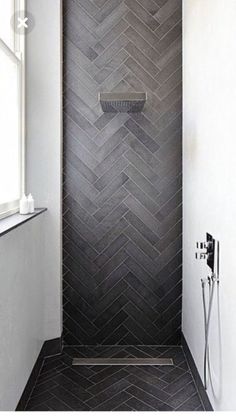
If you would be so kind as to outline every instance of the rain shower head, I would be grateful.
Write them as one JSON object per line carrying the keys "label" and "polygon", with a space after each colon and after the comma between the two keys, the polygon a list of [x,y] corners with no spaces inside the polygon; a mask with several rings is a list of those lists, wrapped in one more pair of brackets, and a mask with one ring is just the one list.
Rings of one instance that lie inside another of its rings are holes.
{"label": "rain shower head", "polygon": [[116,113],[120,112],[124,113],[131,112],[136,112],[134,113],[140,112],[143,110],[145,103],[147,99],[147,93],[132,93],[99,93],[99,99],[102,108],[104,112]]}

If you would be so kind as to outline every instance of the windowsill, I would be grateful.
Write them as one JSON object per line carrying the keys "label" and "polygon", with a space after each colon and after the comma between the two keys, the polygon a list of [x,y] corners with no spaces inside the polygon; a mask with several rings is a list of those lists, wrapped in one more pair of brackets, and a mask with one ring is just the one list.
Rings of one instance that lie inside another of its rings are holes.
{"label": "windowsill", "polygon": [[45,208],[39,208],[34,210],[36,211],[32,214],[22,215],[18,213],[12,215],[0,220],[0,237],[6,234],[21,225],[25,223],[38,216],[48,210]]}

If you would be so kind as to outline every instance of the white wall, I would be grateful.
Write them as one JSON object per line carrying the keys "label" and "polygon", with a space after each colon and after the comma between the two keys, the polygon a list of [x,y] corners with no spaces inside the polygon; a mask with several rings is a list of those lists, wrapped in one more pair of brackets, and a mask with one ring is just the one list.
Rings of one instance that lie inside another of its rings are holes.
{"label": "white wall", "polygon": [[44,330],[43,319],[45,307],[44,296],[44,283],[45,243],[45,225],[46,213],[44,213],[0,238],[0,334],[1,338],[0,349],[0,410],[14,410],[20,398],[41,348],[44,340]]}
{"label": "white wall", "polygon": [[35,196],[37,206],[49,208],[45,219],[47,232],[47,262],[45,266],[44,274],[47,279],[44,296],[46,302],[44,315],[45,329],[45,339],[50,339],[60,336],[62,327],[61,314],[61,301],[62,297],[61,288],[61,196],[62,181],[61,177],[62,155],[62,122],[61,117],[62,83],[61,10],[62,4],[61,0],[27,0],[27,9],[33,16],[35,20],[35,26],[33,31],[26,36],[27,70],[26,94],[27,108],[27,190]]}
{"label": "white wall", "polygon": [[44,341],[59,337],[62,329],[61,290],[61,139],[61,86],[61,0],[27,0],[28,9],[34,16],[36,25],[33,31],[27,35],[27,75],[26,79],[27,121],[26,127],[27,133],[27,192],[32,192],[36,200],[36,206],[49,208],[47,212],[32,220],[0,238],[0,334],[1,338],[0,351],[0,410],[14,410],[23,391]]}
{"label": "white wall", "polygon": [[[204,240],[206,231],[212,234],[221,242],[219,303],[215,300],[212,320],[213,328],[210,339],[214,390],[210,389],[208,393],[215,410],[236,410],[236,364],[235,360],[236,346],[236,229],[236,80],[236,0],[184,0],[184,172],[184,282],[183,305],[183,331],[200,373],[203,377],[203,354],[204,336],[200,278],[206,276],[208,271],[204,262],[196,261],[194,257],[196,240]],[[219,306],[220,320],[216,314]],[[221,338],[219,334],[219,323],[221,327]]]}

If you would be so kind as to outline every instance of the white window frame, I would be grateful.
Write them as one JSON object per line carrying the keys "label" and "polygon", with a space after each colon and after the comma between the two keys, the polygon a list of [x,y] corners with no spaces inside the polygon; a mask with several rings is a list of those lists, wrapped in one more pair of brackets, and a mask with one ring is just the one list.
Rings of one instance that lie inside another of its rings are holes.
{"label": "white window frame", "polygon": [[[0,47],[5,54],[18,66],[18,74],[19,84],[18,82],[19,89],[18,93],[19,99],[19,139],[20,145],[19,149],[20,151],[19,155],[20,163],[20,174],[19,178],[20,186],[20,197],[25,193],[25,29],[23,33],[19,35],[14,30],[14,43],[13,50],[0,38]],[[0,205],[0,219],[4,218],[10,215],[17,213],[19,210],[19,203],[20,199],[14,201],[5,203]],[[16,27],[18,19],[17,11],[25,11],[25,0],[6,0],[8,1],[12,1],[13,11],[15,18],[15,27]]]}

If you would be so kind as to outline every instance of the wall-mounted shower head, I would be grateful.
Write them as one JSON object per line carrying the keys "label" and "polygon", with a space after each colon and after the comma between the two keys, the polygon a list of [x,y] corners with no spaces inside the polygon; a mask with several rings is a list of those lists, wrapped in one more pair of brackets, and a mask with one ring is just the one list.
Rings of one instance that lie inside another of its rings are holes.
{"label": "wall-mounted shower head", "polygon": [[127,92],[129,93],[99,93],[99,99],[102,108],[104,112],[116,113],[120,112],[124,113],[135,112],[135,113],[140,112],[143,110],[145,103],[147,99],[147,93],[133,93]]}

